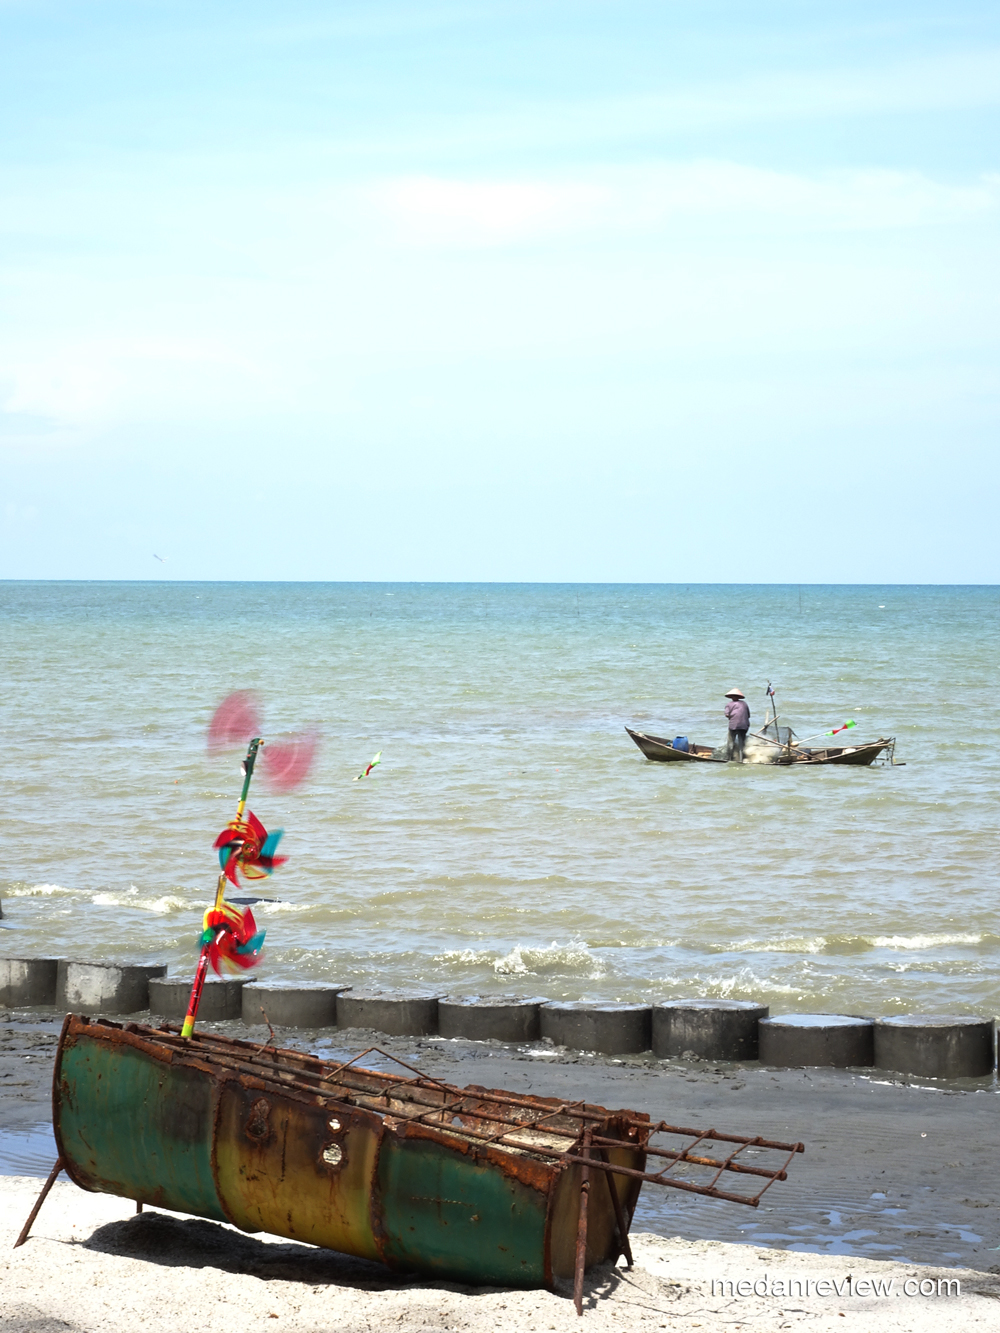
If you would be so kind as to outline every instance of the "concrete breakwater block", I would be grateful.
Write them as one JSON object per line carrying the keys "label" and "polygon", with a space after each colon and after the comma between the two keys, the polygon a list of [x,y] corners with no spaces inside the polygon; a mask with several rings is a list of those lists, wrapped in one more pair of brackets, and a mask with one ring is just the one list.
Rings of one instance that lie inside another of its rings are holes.
{"label": "concrete breakwater block", "polygon": [[58,958],[5,958],[0,958],[0,1006],[11,1007],[29,1007],[56,1004]]}
{"label": "concrete breakwater block", "polygon": [[758,1056],[758,1025],[760,1020],[768,1017],[769,1007],[752,1001],[699,999],[667,1001],[652,1008],[652,1049],[659,1058],[678,1058],[691,1054],[708,1060],[731,1061],[756,1060]]}
{"label": "concrete breakwater block", "polygon": [[58,961],[56,992],[56,1004],[59,1008],[91,1014],[128,1014],[149,1009],[149,983],[152,978],[165,976],[167,969],[164,964],[115,964],[80,962],[62,959]]}
{"label": "concrete breakwater block", "polygon": [[593,1051],[605,1054],[629,1054],[645,1052],[651,1045],[651,1007],[640,1005],[593,1004],[585,1002],[549,1002],[540,1006],[540,1035],[559,1045],[581,1051]]}
{"label": "concrete breakwater block", "polygon": [[865,1017],[819,1014],[794,1014],[764,1018],[758,1024],[760,1063],[780,1067],[809,1066],[847,1067],[870,1066],[874,1063],[873,1029],[874,1021]]}
{"label": "concrete breakwater block", "polygon": [[275,1027],[281,1026],[311,1028],[332,1027],[337,1025],[337,996],[351,988],[346,985],[300,985],[269,982],[257,982],[244,988],[242,1000],[242,1019],[247,1025],[260,1025],[267,1021]]}
{"label": "concrete breakwater block", "polygon": [[412,996],[375,992],[353,991],[337,995],[336,1006],[337,1025],[342,1028],[370,1028],[388,1035],[405,1036],[437,1035],[439,996]]}
{"label": "concrete breakwater block", "polygon": [[994,1067],[994,1036],[992,1020],[970,1017],[916,1014],[899,1016],[876,1020],[874,1032],[874,1063],[880,1068],[924,1077],[941,1078],[978,1077],[990,1074]]}
{"label": "concrete breakwater block", "polygon": [[535,1040],[540,1036],[540,1001],[505,997],[461,997],[440,999],[438,1005],[438,1032],[441,1037],[475,1040],[495,1040],[512,1043]]}
{"label": "concrete breakwater block", "polygon": [[[241,993],[245,984],[245,978],[219,978],[209,977],[204,986],[198,1011],[198,1021],[221,1021],[241,1017]],[[179,1021],[185,1017],[192,987],[193,975],[169,978],[152,978],[149,982],[149,1007],[152,1014]]]}

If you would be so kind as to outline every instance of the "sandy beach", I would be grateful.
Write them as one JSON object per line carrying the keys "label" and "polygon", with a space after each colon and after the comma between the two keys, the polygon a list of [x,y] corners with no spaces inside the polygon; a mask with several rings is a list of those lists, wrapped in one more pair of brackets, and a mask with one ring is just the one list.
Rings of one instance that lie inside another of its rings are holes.
{"label": "sandy beach", "polygon": [[136,1216],[127,1200],[85,1193],[66,1183],[55,1186],[26,1245],[15,1251],[10,1248],[40,1186],[37,1180],[9,1177],[0,1181],[0,1243],[3,1253],[0,1299],[4,1328],[13,1333],[95,1332],[141,1327],[149,1333],[206,1333],[268,1321],[265,1327],[304,1333],[380,1330],[529,1330],[700,1328],[707,1330],[872,1327],[875,1319],[884,1330],[941,1330],[1000,1327],[1000,1278],[971,1271],[802,1254],[639,1233],[633,1237],[635,1268],[599,1268],[588,1274],[583,1322],[575,1314],[568,1283],[554,1292],[477,1289],[392,1275],[381,1266],[269,1237],[248,1236],[226,1226],[150,1210]]}
{"label": "sandy beach", "polygon": [[[276,1034],[282,1044],[356,1052],[373,1043],[451,1080],[564,1095],[649,1111],[653,1116],[805,1141],[807,1151],[756,1210],[645,1188],[633,1227],[635,1269],[598,1269],[588,1275],[586,1327],[715,1329],[848,1326],[919,1330],[1000,1326],[997,1208],[983,1178],[984,1164],[996,1160],[1000,1137],[992,1085],[919,1087],[844,1071],[632,1061],[623,1064],[544,1048],[381,1037],[360,1033],[285,1032]],[[262,1316],[292,1330],[433,1329],[555,1329],[579,1327],[567,1286],[553,1293],[485,1290],[404,1278],[373,1264],[195,1219],[148,1210],[136,1217],[128,1200],[91,1195],[61,1181],[44,1206],[28,1244],[15,1252],[10,1247],[41,1185],[39,1178],[0,1176],[0,1247],[5,1258],[0,1293],[5,1326],[15,1333],[123,1328],[213,1330]],[[11,1016],[0,1034],[0,1154],[49,1119],[49,1076],[60,1022],[55,1017]]]}

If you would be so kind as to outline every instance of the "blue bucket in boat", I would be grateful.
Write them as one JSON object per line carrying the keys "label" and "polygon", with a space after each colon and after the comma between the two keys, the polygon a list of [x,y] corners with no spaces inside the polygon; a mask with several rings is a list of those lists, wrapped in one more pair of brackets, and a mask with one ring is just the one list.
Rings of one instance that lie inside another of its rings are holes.
{"label": "blue bucket in boat", "polygon": [[674,749],[684,752],[689,752],[690,748],[688,738],[685,736],[679,736],[674,739],[673,744]]}

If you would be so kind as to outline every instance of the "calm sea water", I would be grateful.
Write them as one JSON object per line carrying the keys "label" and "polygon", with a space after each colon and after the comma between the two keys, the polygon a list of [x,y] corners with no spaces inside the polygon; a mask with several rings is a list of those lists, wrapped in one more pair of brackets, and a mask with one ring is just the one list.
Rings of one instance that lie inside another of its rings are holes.
{"label": "calm sea water", "polygon": [[[319,724],[323,749],[307,786],[284,796],[256,786],[249,803],[268,827],[285,826],[288,863],[260,890],[281,900],[258,911],[268,936],[263,974],[470,994],[491,992],[643,1001],[692,995],[760,998],[780,1011],[993,1013],[999,1006],[998,850],[1000,594],[996,588],[662,586],[0,583],[3,635],[3,953],[162,961],[181,974],[192,970],[200,919],[218,874],[211,842],[234,812],[240,755],[210,759],[203,738],[214,705],[233,688],[255,688],[265,701],[266,736]],[[896,735],[899,767],[801,771],[646,763],[622,727],[720,743],[725,689],[746,691],[758,726],[770,677],[784,719],[802,736],[857,718],[851,740]],[[383,762],[365,782],[351,781],[379,749]]]}

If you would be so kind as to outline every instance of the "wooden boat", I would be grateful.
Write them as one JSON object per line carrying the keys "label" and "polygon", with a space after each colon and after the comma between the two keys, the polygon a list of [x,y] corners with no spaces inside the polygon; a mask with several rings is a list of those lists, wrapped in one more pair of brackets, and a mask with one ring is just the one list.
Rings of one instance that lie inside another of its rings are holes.
{"label": "wooden boat", "polygon": [[[896,738],[889,737],[859,746],[831,747],[812,749],[797,745],[790,739],[787,744],[773,743],[773,757],[757,758],[754,762],[775,766],[791,766],[833,764],[869,766],[884,752],[892,753]],[[669,739],[649,735],[626,727],[626,731],[647,759],[658,762],[695,762],[726,763],[725,756],[720,750],[707,746],[690,743],[687,751],[677,749]]]}
{"label": "wooden boat", "polygon": [[689,741],[689,749],[685,751],[674,747],[673,742],[667,739],[653,736],[625,727],[626,731],[647,759],[659,762],[696,762],[725,763],[725,759],[712,747],[696,744]]}
{"label": "wooden boat", "polygon": [[[754,1205],[803,1145],[668,1126],[640,1113],[475,1087],[456,1088],[402,1064],[405,1073],[384,1073],[201,1032],[184,1039],[177,1029],[67,1015],[60,1038],[53,1081],[53,1125],[60,1158],[17,1243],[23,1243],[45,1195],[62,1168],[79,1187],[328,1248],[436,1277],[507,1286],[552,1286],[557,1277],[576,1276],[578,1310],[584,1267],[630,1255],[627,1234],[643,1180]],[[681,1146],[653,1147],[655,1134],[686,1136]],[[735,1174],[737,1193],[717,1188],[723,1171]],[[762,1164],[762,1153],[788,1153],[777,1167]],[[645,1169],[648,1154],[663,1159],[652,1174]],[[723,1140],[725,1149],[713,1156],[713,1140]]]}

